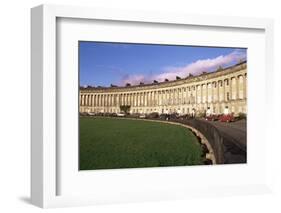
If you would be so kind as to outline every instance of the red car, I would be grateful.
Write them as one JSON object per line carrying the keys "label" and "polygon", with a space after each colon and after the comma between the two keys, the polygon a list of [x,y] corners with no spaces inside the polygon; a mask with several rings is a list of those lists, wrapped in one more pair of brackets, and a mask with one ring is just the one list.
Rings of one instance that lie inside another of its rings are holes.
{"label": "red car", "polygon": [[228,114],[224,115],[221,115],[219,119],[219,121],[224,122],[231,122],[235,121],[235,119],[233,115],[234,114]]}

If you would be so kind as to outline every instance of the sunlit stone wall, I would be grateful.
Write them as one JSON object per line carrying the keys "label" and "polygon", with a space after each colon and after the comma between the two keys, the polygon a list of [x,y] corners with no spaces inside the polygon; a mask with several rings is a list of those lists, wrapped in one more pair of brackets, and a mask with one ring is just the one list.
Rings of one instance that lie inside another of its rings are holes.
{"label": "sunlit stone wall", "polygon": [[101,112],[116,113],[120,112],[120,105],[131,105],[130,112],[133,113],[141,113],[141,114],[154,112],[163,113],[172,113],[176,112],[180,114],[201,113],[207,112],[213,114],[232,113],[236,114],[241,113],[247,113],[247,65],[245,61],[234,66],[225,69],[210,73],[206,73],[198,76],[192,76],[182,79],[171,81],[158,83],[137,85],[124,87],[108,87],[82,88],[79,95],[80,99],[80,112]]}

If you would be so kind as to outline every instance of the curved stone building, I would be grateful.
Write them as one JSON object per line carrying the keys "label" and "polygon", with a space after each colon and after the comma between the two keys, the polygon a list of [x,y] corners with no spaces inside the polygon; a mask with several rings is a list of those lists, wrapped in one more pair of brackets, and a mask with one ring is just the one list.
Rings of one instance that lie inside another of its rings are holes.
{"label": "curved stone building", "polygon": [[206,73],[196,76],[191,76],[181,79],[170,81],[148,84],[135,85],[123,87],[94,87],[80,88],[80,112],[92,112],[96,113],[101,112],[116,113],[120,112],[120,106],[129,104],[131,113],[141,113],[141,114],[154,112],[163,113],[171,113],[176,112],[180,114],[203,113],[217,114],[230,113],[238,114],[239,113],[247,113],[247,63],[245,61],[233,66],[210,73]]}

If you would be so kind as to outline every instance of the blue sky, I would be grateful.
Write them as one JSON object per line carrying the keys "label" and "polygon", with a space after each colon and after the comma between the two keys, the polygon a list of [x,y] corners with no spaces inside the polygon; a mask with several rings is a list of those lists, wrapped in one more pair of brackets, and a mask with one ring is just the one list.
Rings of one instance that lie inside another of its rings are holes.
{"label": "blue sky", "polygon": [[194,75],[202,73],[203,71],[208,72],[213,71],[220,66],[225,67],[229,66],[246,59],[246,49],[240,48],[227,48],[205,47],[165,45],[143,44],[110,43],[100,42],[93,42],[79,41],[79,53],[80,85],[83,86],[89,85],[94,86],[109,86],[113,84],[121,86],[127,83],[131,83],[132,85],[139,84],[139,82],[150,83],[154,80],[163,81],[166,77],[170,80],[175,80],[176,76],[185,77],[190,73]]}

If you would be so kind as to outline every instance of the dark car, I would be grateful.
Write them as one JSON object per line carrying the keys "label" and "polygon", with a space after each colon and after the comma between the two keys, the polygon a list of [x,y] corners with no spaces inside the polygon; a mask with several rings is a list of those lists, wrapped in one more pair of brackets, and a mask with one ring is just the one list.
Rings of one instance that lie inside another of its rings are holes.
{"label": "dark car", "polygon": [[149,114],[148,113],[147,118],[152,119],[160,118],[159,117],[159,113],[157,112],[153,112]]}
{"label": "dark car", "polygon": [[179,118],[179,114],[177,113],[173,113],[171,114],[170,115],[170,119],[178,119]]}
{"label": "dark car", "polygon": [[161,114],[160,114],[159,118],[163,120],[169,120],[170,119],[170,115],[165,113]]}
{"label": "dark car", "polygon": [[219,115],[208,115],[210,116],[206,116],[205,119],[208,121],[218,121],[220,117]]}
{"label": "dark car", "polygon": [[193,117],[189,114],[183,114],[185,115],[181,115],[180,114],[179,119],[184,120],[192,119]]}

